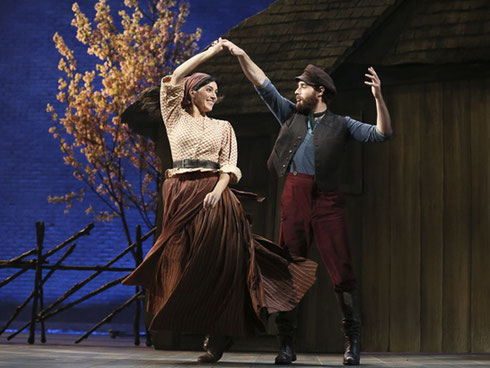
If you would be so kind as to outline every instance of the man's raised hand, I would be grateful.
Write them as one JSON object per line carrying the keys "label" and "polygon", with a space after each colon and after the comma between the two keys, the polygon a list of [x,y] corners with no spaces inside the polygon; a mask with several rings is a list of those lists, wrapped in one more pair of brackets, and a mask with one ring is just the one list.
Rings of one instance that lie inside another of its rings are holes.
{"label": "man's raised hand", "polygon": [[370,80],[363,82],[367,85],[371,86],[371,91],[373,95],[376,99],[378,99],[382,97],[381,90],[381,82],[378,76],[373,67],[369,67],[367,71],[369,72],[364,75]]}
{"label": "man's raised hand", "polygon": [[231,55],[236,56],[240,56],[245,54],[244,50],[237,46],[235,44],[230,41],[226,39],[224,39],[223,42],[223,46],[228,49]]}

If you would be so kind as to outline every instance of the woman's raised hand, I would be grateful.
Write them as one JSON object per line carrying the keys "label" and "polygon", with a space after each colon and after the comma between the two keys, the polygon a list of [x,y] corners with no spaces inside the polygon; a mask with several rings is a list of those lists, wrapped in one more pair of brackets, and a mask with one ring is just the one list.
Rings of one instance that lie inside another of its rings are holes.
{"label": "woman's raised hand", "polygon": [[209,51],[210,49],[213,55],[214,55],[222,51],[224,47],[224,40],[220,38],[217,40],[213,41],[213,42],[209,48]]}
{"label": "woman's raised hand", "polygon": [[211,46],[207,49],[195,55],[183,63],[178,67],[174,71],[170,82],[172,85],[176,85],[182,81],[184,77],[188,75],[199,65],[223,50],[223,41],[220,37],[219,39],[213,42]]}

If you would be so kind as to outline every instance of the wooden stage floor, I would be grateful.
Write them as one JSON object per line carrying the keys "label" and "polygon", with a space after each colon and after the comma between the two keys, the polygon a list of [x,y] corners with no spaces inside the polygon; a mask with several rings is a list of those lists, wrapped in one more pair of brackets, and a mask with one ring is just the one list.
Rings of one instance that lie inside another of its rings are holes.
{"label": "wooden stage floor", "polygon": [[[38,342],[32,345],[26,344],[27,336],[20,335],[11,341],[7,341],[5,337],[0,337],[0,367],[13,368],[119,368],[196,367],[201,366],[226,368],[259,367],[276,367],[273,363],[275,354],[271,353],[260,353],[238,352],[225,353],[221,361],[212,365],[199,365],[195,359],[201,354],[197,351],[168,351],[156,350],[144,346],[134,346],[130,338],[121,338],[111,339],[106,336],[92,336],[80,344],[72,343],[78,337],[62,335],[48,335],[48,341],[45,345]],[[490,354],[429,354],[375,353],[364,352],[362,356],[361,363],[362,367],[471,367],[477,368],[490,367]],[[341,367],[341,354],[299,354],[297,362],[291,367]]]}

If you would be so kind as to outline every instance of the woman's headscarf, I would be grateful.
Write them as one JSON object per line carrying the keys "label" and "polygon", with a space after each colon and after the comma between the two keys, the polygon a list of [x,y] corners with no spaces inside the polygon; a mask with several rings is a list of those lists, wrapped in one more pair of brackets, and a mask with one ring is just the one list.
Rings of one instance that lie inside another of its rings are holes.
{"label": "woman's headscarf", "polygon": [[191,102],[190,92],[198,83],[207,78],[211,77],[211,76],[205,73],[201,73],[197,72],[185,78],[184,79],[184,96],[181,105],[184,109],[185,108],[191,105],[192,101]]}

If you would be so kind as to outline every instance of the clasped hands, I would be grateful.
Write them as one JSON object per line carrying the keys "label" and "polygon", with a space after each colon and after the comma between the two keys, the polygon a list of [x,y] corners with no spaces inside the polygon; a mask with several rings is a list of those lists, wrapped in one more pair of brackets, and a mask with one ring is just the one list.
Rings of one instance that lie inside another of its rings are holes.
{"label": "clasped hands", "polygon": [[230,54],[234,56],[239,56],[244,54],[245,52],[240,48],[230,41],[226,39],[218,38],[220,39],[216,40],[211,44],[210,49],[213,53],[214,54],[216,54],[220,52],[225,48],[229,49]]}

